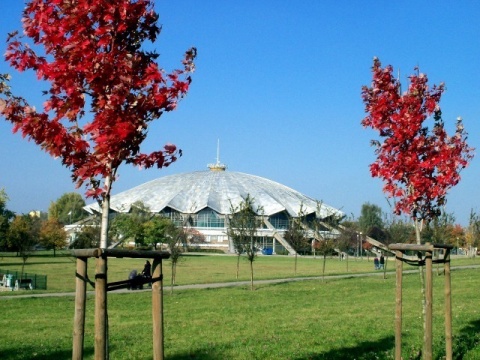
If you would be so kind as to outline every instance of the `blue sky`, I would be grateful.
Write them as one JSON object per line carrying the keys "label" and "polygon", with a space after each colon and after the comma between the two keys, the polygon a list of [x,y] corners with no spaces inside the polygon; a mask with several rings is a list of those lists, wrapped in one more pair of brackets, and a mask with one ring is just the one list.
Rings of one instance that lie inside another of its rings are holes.
{"label": "blue sky", "polygon": [[[224,0],[194,1],[155,1],[163,29],[155,47],[160,54],[159,64],[168,71],[178,67],[184,51],[195,45],[198,50],[197,68],[189,94],[181,103],[177,111],[166,114],[151,126],[148,138],[143,147],[145,151],[157,150],[169,141],[183,149],[183,157],[169,168],[142,170],[126,166],[119,169],[120,176],[113,189],[114,194],[159,177],[176,173],[205,170],[207,163],[215,162],[217,141],[220,140],[220,159],[231,170],[257,175],[276,181],[342,210],[349,215],[358,216],[363,203],[369,202],[381,206],[387,213],[389,209],[380,180],[371,178],[368,165],[374,161],[374,153],[369,144],[376,134],[361,127],[360,122],[365,115],[360,93],[362,86],[371,82],[370,68],[374,56],[400,70],[403,83],[416,65],[428,75],[431,84],[445,82],[447,89],[441,102],[444,119],[451,132],[457,115],[463,117],[470,145],[480,149],[480,4],[476,1],[320,1],[262,0],[228,1]],[[50,204],[66,192],[77,191],[71,181],[69,170],[18,134],[13,135],[9,123],[0,120],[0,187],[5,189],[10,198],[8,208],[20,213],[36,210],[47,211]],[[480,159],[476,158],[462,174],[462,180],[448,195],[447,212],[454,214],[460,224],[466,225],[471,209],[479,211],[480,190],[477,184],[480,176]],[[45,87],[30,74],[17,74],[1,59],[0,73],[12,73],[14,90],[39,108],[42,104],[41,92]],[[23,1],[3,1],[0,5],[0,39],[5,39],[8,32],[19,28]],[[0,40],[0,53],[5,53],[5,40]]]}

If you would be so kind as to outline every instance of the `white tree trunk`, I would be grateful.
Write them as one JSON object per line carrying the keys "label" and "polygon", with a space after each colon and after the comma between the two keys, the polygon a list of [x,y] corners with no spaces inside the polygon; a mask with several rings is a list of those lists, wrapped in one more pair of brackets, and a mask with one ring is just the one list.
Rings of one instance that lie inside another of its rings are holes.
{"label": "white tree trunk", "polygon": [[107,248],[108,240],[109,213],[110,203],[110,197],[111,177],[108,175],[105,179],[105,186],[107,190],[102,202],[102,210],[101,225],[100,244],[100,248],[105,249]]}

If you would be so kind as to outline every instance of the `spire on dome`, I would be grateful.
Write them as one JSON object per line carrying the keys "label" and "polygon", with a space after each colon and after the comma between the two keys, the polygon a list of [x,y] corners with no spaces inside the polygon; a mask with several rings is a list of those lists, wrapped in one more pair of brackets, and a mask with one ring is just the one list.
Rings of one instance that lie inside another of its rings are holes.
{"label": "spire on dome", "polygon": [[220,151],[219,138],[217,141],[217,156],[216,163],[214,164],[208,164],[208,168],[212,171],[225,171],[227,167],[226,165],[221,163],[220,160]]}

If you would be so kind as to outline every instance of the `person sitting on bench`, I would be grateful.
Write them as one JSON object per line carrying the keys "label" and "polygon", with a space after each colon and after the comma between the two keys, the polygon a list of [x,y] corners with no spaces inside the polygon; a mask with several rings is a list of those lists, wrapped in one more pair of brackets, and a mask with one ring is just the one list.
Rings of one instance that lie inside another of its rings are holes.
{"label": "person sitting on bench", "polygon": [[[142,276],[147,279],[150,280],[152,279],[151,272],[151,263],[147,260],[146,260],[143,271],[142,272]],[[149,282],[149,286],[151,287],[151,282]]]}

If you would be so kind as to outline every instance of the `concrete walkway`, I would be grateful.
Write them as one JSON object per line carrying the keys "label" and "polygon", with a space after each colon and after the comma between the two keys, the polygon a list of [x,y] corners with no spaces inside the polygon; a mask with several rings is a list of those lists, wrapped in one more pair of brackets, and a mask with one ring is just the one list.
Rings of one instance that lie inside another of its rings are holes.
{"label": "concrete walkway", "polygon": [[[234,282],[213,283],[203,284],[175,285],[173,290],[196,289],[207,289],[240,286],[250,286],[250,281],[238,281]],[[32,294],[25,290],[25,294],[19,295],[14,295],[0,296],[0,300],[28,298],[59,297],[75,296],[75,292],[54,293]],[[313,277],[302,277],[278,279],[258,280],[254,280],[254,286],[291,282],[302,281],[322,280],[323,276],[317,276]],[[364,277],[377,276],[383,276],[384,272],[382,271],[374,271],[376,272],[334,275],[326,275],[324,280],[335,279],[340,279]],[[152,291],[149,288],[141,290],[132,290],[122,289],[109,292],[109,294],[123,293],[142,292]],[[464,266],[456,266],[451,268],[452,271],[466,269],[475,269],[480,268],[480,265],[468,265]],[[411,270],[404,270],[403,274],[417,273],[416,269]],[[169,285],[164,283],[164,290],[166,293],[170,289]],[[395,271],[387,271],[386,275],[395,275]],[[87,291],[87,295],[94,295],[96,291]]]}

